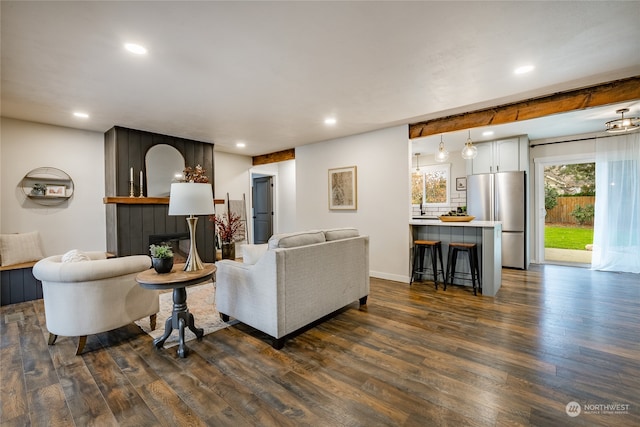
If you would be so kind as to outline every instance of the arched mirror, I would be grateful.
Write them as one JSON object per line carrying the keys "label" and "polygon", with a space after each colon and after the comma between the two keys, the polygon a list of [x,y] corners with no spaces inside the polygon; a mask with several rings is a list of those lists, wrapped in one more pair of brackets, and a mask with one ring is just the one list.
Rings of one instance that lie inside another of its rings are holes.
{"label": "arched mirror", "polygon": [[145,158],[147,181],[147,197],[169,197],[170,191],[171,183],[176,180],[176,176],[182,176],[185,165],[185,161],[183,156],[175,147],[165,144],[159,144],[150,148],[147,152]]}

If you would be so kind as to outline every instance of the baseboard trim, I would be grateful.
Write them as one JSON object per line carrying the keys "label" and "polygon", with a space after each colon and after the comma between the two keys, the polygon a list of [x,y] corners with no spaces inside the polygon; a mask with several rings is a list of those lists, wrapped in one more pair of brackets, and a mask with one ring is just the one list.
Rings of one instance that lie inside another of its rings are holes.
{"label": "baseboard trim", "polygon": [[399,282],[408,284],[410,281],[410,277],[408,276],[394,274],[386,273],[387,272],[370,271],[370,276],[373,277],[387,280]]}

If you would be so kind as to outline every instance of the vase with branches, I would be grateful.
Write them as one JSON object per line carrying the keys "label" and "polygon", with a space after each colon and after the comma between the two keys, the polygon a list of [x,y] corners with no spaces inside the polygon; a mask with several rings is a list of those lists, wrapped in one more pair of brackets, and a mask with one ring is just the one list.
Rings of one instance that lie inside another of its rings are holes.
{"label": "vase with branches", "polygon": [[183,171],[184,177],[184,182],[203,183],[208,183],[209,179],[206,174],[206,170],[199,165],[194,168],[190,167],[186,167]]}
{"label": "vase with branches", "polygon": [[223,259],[231,259],[235,258],[235,242],[240,240],[244,235],[244,224],[240,216],[232,212],[226,213],[226,212],[219,215],[210,215],[209,220],[214,223],[214,227],[221,242],[222,256]]}

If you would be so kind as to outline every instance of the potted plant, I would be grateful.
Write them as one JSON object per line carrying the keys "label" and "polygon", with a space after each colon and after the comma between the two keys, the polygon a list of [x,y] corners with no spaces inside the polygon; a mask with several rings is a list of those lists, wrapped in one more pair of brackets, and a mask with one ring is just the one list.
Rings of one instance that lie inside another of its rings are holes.
{"label": "potted plant", "polygon": [[156,272],[160,274],[168,273],[173,269],[174,256],[171,245],[167,243],[163,242],[158,245],[152,244],[149,247],[152,259],[152,265]]}
{"label": "potted plant", "polygon": [[213,222],[217,234],[221,241],[222,259],[235,259],[235,242],[241,237],[243,237],[244,229],[244,225],[239,215],[232,212],[230,213],[224,213],[220,215],[210,215],[209,220]]}

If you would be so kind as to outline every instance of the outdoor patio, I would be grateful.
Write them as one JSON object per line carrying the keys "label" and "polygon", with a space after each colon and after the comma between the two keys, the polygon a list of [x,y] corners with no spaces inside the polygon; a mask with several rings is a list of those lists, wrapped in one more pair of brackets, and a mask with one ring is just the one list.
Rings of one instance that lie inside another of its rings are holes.
{"label": "outdoor patio", "polygon": [[592,256],[592,252],[585,250],[576,250],[553,248],[545,248],[545,263],[554,263],[552,262],[564,263],[591,264]]}

